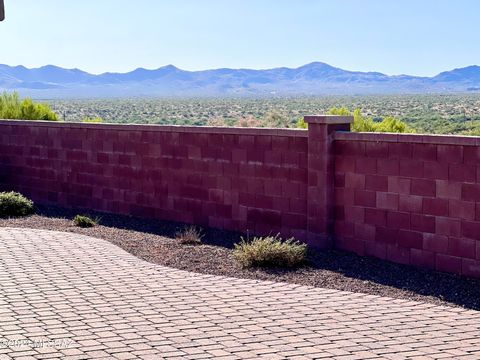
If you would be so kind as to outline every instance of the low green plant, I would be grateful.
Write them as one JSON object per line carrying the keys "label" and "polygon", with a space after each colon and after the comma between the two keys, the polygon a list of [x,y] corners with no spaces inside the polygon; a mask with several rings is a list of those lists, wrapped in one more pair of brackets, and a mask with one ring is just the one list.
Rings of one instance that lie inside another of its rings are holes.
{"label": "low green plant", "polygon": [[306,260],[307,252],[307,245],[299,242],[292,238],[283,241],[277,234],[276,236],[260,237],[256,237],[251,241],[246,241],[243,237],[240,243],[235,244],[233,255],[236,260],[244,267],[293,267],[302,263]]}
{"label": "low green plant", "polygon": [[74,224],[79,227],[86,228],[93,227],[99,224],[99,219],[93,219],[88,216],[84,215],[76,215],[73,220]]}
{"label": "low green plant", "polygon": [[59,120],[57,114],[52,110],[48,104],[37,103],[28,98],[22,100],[17,92],[10,93],[4,92],[0,97],[0,119],[11,119],[34,120],[52,120],[56,121]]}
{"label": "low green plant", "polygon": [[0,217],[14,217],[25,216],[34,213],[34,203],[30,200],[21,194],[17,192],[0,192]]}
{"label": "low green plant", "polygon": [[204,236],[202,229],[192,225],[193,226],[187,226],[185,227],[180,231],[176,233],[175,238],[182,244],[189,244],[191,245],[196,244],[200,244],[202,243],[202,239]]}

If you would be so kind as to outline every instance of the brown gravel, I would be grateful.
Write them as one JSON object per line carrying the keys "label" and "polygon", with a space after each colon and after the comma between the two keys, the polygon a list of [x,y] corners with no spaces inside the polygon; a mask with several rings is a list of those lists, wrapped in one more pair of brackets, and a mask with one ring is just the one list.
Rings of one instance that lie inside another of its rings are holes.
{"label": "brown gravel", "polygon": [[338,251],[310,251],[308,264],[295,270],[273,269],[243,269],[237,265],[232,255],[233,244],[239,240],[240,236],[234,233],[215,230],[206,230],[202,245],[184,245],[173,238],[175,234],[184,224],[141,219],[131,217],[91,212],[87,215],[101,218],[100,225],[93,228],[80,228],[73,225],[72,218],[80,212],[52,207],[40,207],[35,215],[24,218],[0,219],[0,226],[35,228],[78,233],[107,240],[140,258],[153,263],[190,271],[217,275],[277,281],[392,297],[480,310],[480,280],[470,279],[459,276],[420,269]]}

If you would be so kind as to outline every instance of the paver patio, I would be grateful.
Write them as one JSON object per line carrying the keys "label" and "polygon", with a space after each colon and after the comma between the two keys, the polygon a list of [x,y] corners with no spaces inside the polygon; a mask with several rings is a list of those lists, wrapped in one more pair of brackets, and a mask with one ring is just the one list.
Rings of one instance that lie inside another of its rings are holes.
{"label": "paver patio", "polygon": [[315,359],[324,358],[347,359],[400,359],[409,358],[435,359],[439,358],[480,359],[480,312],[360,294],[280,283],[227,278],[186,272],[147,263],[105,241],[75,234],[39,230],[2,228],[0,232],[0,359],[41,359],[58,358],[79,359],[106,358],[131,359],[135,358],[168,359]]}

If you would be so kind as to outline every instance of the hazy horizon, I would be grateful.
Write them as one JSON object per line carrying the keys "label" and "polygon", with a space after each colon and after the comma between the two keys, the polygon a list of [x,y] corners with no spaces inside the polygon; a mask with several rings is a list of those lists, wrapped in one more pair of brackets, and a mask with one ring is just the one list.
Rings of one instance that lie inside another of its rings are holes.
{"label": "hazy horizon", "polygon": [[[129,69],[125,71],[117,72],[120,74],[128,73],[140,69],[152,71],[171,66],[178,68],[179,70],[191,72],[208,71],[225,69],[238,70],[257,70],[261,71],[266,70],[271,70],[284,68],[295,69],[315,63],[322,63],[343,70],[353,72],[364,72],[362,70],[347,69],[338,67],[333,64],[329,64],[322,61],[312,61],[312,62],[293,67],[287,66],[281,66],[261,68],[247,68],[243,67],[237,68],[222,67],[196,70],[190,70],[179,67],[174,64],[166,64],[149,68],[140,66],[138,67]],[[23,64],[6,64],[0,63],[0,65],[6,65],[12,67],[24,67],[30,70],[40,69],[45,67],[52,66],[69,70],[79,70],[95,75],[102,75],[108,73],[115,73],[111,71],[106,71],[102,73],[92,73],[85,70],[80,67],[76,67],[66,68],[56,64],[44,64],[39,66],[31,67],[26,66]],[[473,66],[480,66],[477,64],[471,64],[464,67],[447,69],[442,70],[438,73],[434,74],[431,76],[425,76],[417,75],[420,77],[433,77],[442,72],[460,69]],[[390,76],[402,76],[400,75],[417,76],[406,73],[401,73],[399,74],[384,74]],[[365,72],[378,72],[380,71],[370,70]]]}
{"label": "hazy horizon", "polygon": [[443,71],[480,64],[480,48],[471,45],[477,42],[479,31],[476,25],[480,2],[472,0],[451,1],[447,0],[404,1],[396,3],[374,0],[357,1],[353,0],[324,1],[252,0],[185,0],[167,1],[139,0],[135,1],[115,0],[68,2],[57,0],[6,0],[6,20],[0,24],[0,36],[3,52],[0,63],[31,68],[53,65],[65,68],[77,68],[93,74],[108,72],[128,72],[138,68],[155,69],[170,64],[184,70],[192,71],[223,68],[242,69],[268,69],[280,67],[294,68],[317,61],[351,71],[375,71],[390,75],[433,76]]}

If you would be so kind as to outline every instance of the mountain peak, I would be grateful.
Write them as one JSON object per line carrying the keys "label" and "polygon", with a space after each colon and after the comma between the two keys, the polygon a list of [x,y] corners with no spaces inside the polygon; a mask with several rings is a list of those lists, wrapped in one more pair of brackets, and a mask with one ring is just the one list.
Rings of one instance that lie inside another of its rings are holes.
{"label": "mountain peak", "polygon": [[170,64],[159,68],[160,71],[160,69],[169,70],[181,70],[172,64]]}
{"label": "mountain peak", "polygon": [[42,70],[40,69],[49,70],[56,70],[60,69],[62,70],[66,70],[67,69],[61,68],[59,67],[54,65],[48,64],[43,66],[42,66],[37,69]]}
{"label": "mountain peak", "polygon": [[242,69],[219,69],[200,71],[188,71],[182,70],[171,64],[154,69],[138,68],[128,73],[108,73],[93,75],[77,69],[66,69],[53,65],[47,65],[39,68],[29,69],[22,66],[13,67],[0,64],[0,90],[20,90],[22,95],[38,97],[121,97],[142,96],[261,96],[301,96],[369,94],[434,93],[467,92],[471,89],[480,87],[480,66],[474,65],[441,73],[434,77],[403,76],[390,76],[377,72],[348,71],[325,63],[316,61],[296,68],[281,67],[262,70]]}
{"label": "mountain peak", "polygon": [[446,71],[439,74],[432,79],[443,82],[462,81],[469,81],[480,82],[480,66],[475,65],[471,65],[466,67],[461,68],[457,68],[450,71]]}
{"label": "mountain peak", "polygon": [[326,63],[325,63],[317,61],[316,62],[312,62],[302,66],[301,66],[296,69],[309,68],[321,68],[336,69],[336,68]]}

